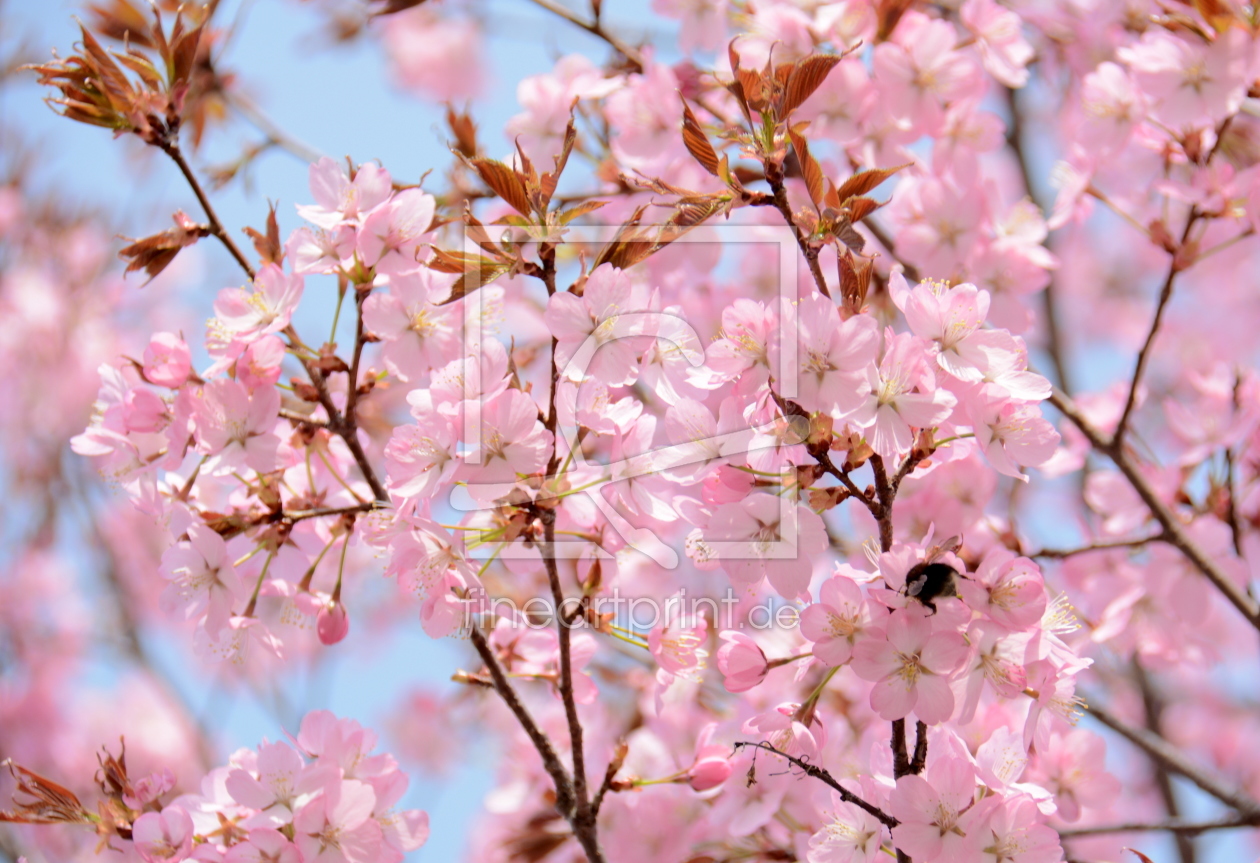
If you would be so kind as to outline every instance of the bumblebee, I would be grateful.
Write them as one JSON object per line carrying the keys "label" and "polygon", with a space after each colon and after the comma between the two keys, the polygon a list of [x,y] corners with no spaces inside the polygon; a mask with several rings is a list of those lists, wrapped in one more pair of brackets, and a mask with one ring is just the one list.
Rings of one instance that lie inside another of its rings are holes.
{"label": "bumblebee", "polygon": [[957,597],[956,579],[962,576],[950,565],[938,561],[945,554],[955,553],[962,547],[961,537],[955,536],[929,549],[923,561],[914,566],[907,572],[904,590],[905,595],[913,598],[931,610],[934,615],[938,611],[934,601],[942,597]]}

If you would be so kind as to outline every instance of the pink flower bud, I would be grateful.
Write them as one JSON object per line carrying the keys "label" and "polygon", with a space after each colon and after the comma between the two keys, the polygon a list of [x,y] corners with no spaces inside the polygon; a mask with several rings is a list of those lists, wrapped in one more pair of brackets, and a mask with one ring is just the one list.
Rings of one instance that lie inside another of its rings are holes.
{"label": "pink flower bud", "polygon": [[317,633],[322,644],[329,645],[336,644],[345,638],[349,630],[349,619],[344,605],[338,600],[331,601],[320,609],[317,616]]}
{"label": "pink flower bud", "polygon": [[700,755],[688,774],[689,783],[696,792],[703,792],[720,786],[728,779],[732,772],[732,767],[726,755],[726,747],[708,747],[709,753]]}
{"label": "pink flower bud", "polygon": [[719,634],[725,643],[720,647],[718,653],[718,666],[724,676],[724,684],[727,690],[734,693],[746,691],[760,684],[768,672],[769,668],[768,660],[761,649],[750,637],[734,631],[724,631]]}
{"label": "pink flower bud", "polygon": [[153,384],[177,389],[187,380],[191,372],[190,350],[182,338],[174,334],[166,332],[160,332],[153,335],[144,353],[143,372],[146,379]]}

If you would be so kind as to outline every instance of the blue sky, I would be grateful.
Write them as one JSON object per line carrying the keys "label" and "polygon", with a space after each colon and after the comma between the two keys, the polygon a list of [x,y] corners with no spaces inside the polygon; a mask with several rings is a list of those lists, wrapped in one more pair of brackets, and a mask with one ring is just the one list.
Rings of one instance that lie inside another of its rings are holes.
{"label": "blue sky", "polygon": [[[220,66],[239,72],[250,95],[280,127],[323,153],[360,162],[378,158],[396,178],[410,181],[449,162],[440,110],[398,90],[389,82],[380,42],[364,40],[349,46],[330,46],[312,4],[286,0],[225,1],[222,22],[239,15],[240,27]],[[195,201],[174,167],[133,140],[111,141],[108,132],[60,120],[39,101],[44,92],[31,82],[0,88],[0,149],[15,130],[41,154],[32,182],[36,188],[56,188],[70,200],[105,210],[108,231],[140,237],[169,226],[170,212],[180,207],[199,219]],[[375,727],[408,685],[448,686],[451,671],[475,664],[462,642],[429,640],[416,627],[382,644],[360,628],[334,650],[316,680],[300,680],[286,689],[295,715],[322,706]],[[489,22],[493,84],[474,112],[489,152],[505,155],[509,145],[498,130],[516,110],[515,81],[548,68],[556,55],[576,50],[598,59],[607,53],[602,43],[524,2],[489,0],[481,5]],[[407,805],[429,810],[434,828],[431,840],[412,860],[444,861],[461,858],[468,822],[489,787],[493,750],[472,751],[472,763],[439,781],[415,772]],[[222,754],[280,736],[280,721],[296,732],[295,717],[277,718],[268,708],[242,693],[234,697],[198,684],[184,663],[187,644],[165,635],[150,645],[219,734]],[[268,199],[278,200],[282,234],[299,225],[292,205],[309,201],[306,166],[288,154],[274,151],[257,160],[248,186],[238,183],[213,196],[219,215],[234,233],[243,225],[262,226]],[[81,5],[67,0],[0,0],[0,11],[8,31],[0,39],[6,47],[23,40],[38,60],[55,47],[65,56],[78,34],[72,16]],[[188,308],[181,325],[193,328],[208,315],[216,290],[240,282],[240,274],[220,248],[204,243],[196,251],[201,265],[181,298]],[[195,165],[227,161],[261,136],[239,122],[215,137]],[[604,19],[620,33],[642,32],[646,1],[608,3]],[[1130,361],[1095,356],[1082,372],[1093,378]],[[304,313],[310,321],[326,321],[331,308],[307,301]],[[668,23],[653,18],[651,26],[667,34]],[[1191,797],[1191,810],[1202,808],[1198,795]]]}
{"label": "blue sky", "polygon": [[[287,0],[224,2],[220,23],[237,18],[240,25],[219,67],[237,72],[253,100],[285,131],[331,157],[381,161],[396,178],[412,181],[449,163],[441,111],[392,86],[380,42],[369,39],[342,46],[329,44],[313,5]],[[296,733],[296,719],[308,709],[327,708],[375,727],[409,686],[454,687],[448,676],[458,667],[473,667],[472,653],[462,642],[429,640],[416,623],[413,631],[393,633],[386,643],[359,628],[334,649],[314,680],[298,679],[285,686],[290,716],[280,717],[249,694],[208,686],[187,661],[188,643],[179,633],[147,637],[152,652],[217,734],[222,758],[237,748],[281,737],[282,726]],[[132,138],[113,141],[107,131],[61,120],[40,101],[45,94],[31,76],[0,89],[0,147],[11,143],[15,134],[40,154],[28,184],[35,189],[56,190],[70,203],[101,209],[107,232],[141,237],[170,226],[170,212],[179,207],[200,220],[196,202],[173,165]],[[499,130],[516,109],[515,80],[548,68],[558,54],[578,50],[600,59],[606,52],[601,43],[526,3],[487,3],[494,85],[474,109],[488,151],[505,155],[510,145]],[[429,843],[409,859],[439,861],[462,858],[469,821],[491,784],[492,747],[469,747],[470,762],[440,780],[415,772],[406,805],[429,811],[433,830]],[[288,154],[273,150],[256,161],[248,186],[239,182],[212,196],[221,219],[237,237],[240,225],[262,226],[268,199],[278,200],[282,234],[299,226],[293,204],[310,202],[306,165]],[[0,38],[6,50],[25,44],[34,60],[44,60],[54,48],[67,57],[79,33],[73,17],[84,4],[65,1],[0,2],[6,32]],[[198,247],[180,298],[187,309],[170,325],[196,332],[219,288],[240,283],[240,273],[219,247],[205,242]],[[196,168],[227,161],[262,135],[240,122],[211,136],[209,148],[192,160]],[[332,307],[307,301],[302,313],[325,328]],[[118,670],[104,666],[91,671],[89,683],[107,687]],[[629,19],[610,8],[606,19],[614,26]],[[137,292],[143,279],[132,276]]]}

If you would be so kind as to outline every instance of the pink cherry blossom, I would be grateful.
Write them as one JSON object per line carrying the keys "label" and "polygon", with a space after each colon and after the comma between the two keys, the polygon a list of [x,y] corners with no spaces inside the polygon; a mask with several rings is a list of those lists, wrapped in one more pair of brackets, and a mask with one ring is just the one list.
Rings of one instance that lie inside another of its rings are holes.
{"label": "pink cherry blossom", "polygon": [[885,836],[884,826],[870,813],[854,804],[842,800],[833,791],[832,798],[833,813],[820,830],[810,838],[808,863],[874,863],[879,857],[881,846]]}
{"label": "pink cherry blossom", "polygon": [[270,828],[257,828],[250,830],[245,840],[230,847],[224,857],[225,863],[299,863],[302,859],[295,845],[277,830]]}
{"label": "pink cherry blossom", "polygon": [[879,343],[878,327],[874,319],[864,315],[855,316],[841,323],[835,303],[814,292],[793,310],[787,325],[798,333],[797,358],[800,366],[796,373],[798,390],[795,400],[808,411],[821,411],[838,417],[856,410],[867,393],[868,383],[865,373],[867,366],[875,361]]}
{"label": "pink cherry blossom", "polygon": [[1048,604],[1041,571],[1033,562],[1003,549],[995,548],[987,554],[971,577],[958,580],[957,589],[964,601],[973,609],[987,614],[997,623],[1013,631],[1025,630],[1040,622]]}
{"label": "pink cherry blossom", "polygon": [[1030,76],[1025,66],[1034,58],[1034,49],[1024,38],[1020,30],[1021,20],[1016,12],[1003,8],[994,0],[967,0],[960,11],[960,17],[964,25],[976,36],[985,68],[1001,83],[1012,88],[1023,87]]}
{"label": "pink cherry blossom", "polygon": [[282,364],[287,352],[282,340],[274,336],[266,336],[250,344],[237,360],[236,371],[238,379],[252,391],[271,387],[279,380]]}
{"label": "pink cherry blossom", "polygon": [[709,723],[701,731],[697,739],[695,759],[687,773],[688,782],[695,791],[700,792],[710,791],[722,785],[733,772],[730,760],[731,750],[729,746],[711,743],[712,737],[717,727],[717,723]]}
{"label": "pink cherry blossom", "polygon": [[956,403],[956,398],[944,389],[935,389],[935,380],[925,362],[922,347],[910,334],[899,334],[888,339],[884,354],[877,371],[873,366],[867,369],[869,393],[858,408],[846,418],[869,431],[870,445],[876,452],[889,460],[909,451],[913,443],[911,428],[932,428],[947,419]]}
{"label": "pink cherry blossom", "polygon": [[1075,729],[1065,733],[1057,731],[1050,734],[1045,748],[1039,748],[1028,770],[1029,779],[1040,784],[1053,793],[1059,817],[1068,822],[1077,822],[1086,808],[1107,809],[1121,791],[1121,782],[1105,768],[1106,743],[1100,735],[1084,729]]}
{"label": "pink cherry blossom", "polygon": [[280,441],[273,432],[276,425],[280,400],[278,392],[270,387],[251,394],[242,383],[220,378],[201,389],[194,403],[193,414],[198,451],[210,457],[204,468],[210,473],[229,472],[243,468],[264,472],[274,469]]}
{"label": "pink cherry blossom", "polygon": [[774,748],[789,755],[816,763],[826,742],[825,728],[816,711],[807,717],[798,715],[801,705],[796,703],[784,703],[750,719],[744,725],[743,732],[763,735]]}
{"label": "pink cherry blossom", "polygon": [[332,781],[322,793],[296,813],[294,821],[295,843],[304,860],[319,863],[369,863],[377,858],[382,840],[381,826],[370,817],[377,801],[375,793],[368,783],[352,780]]}
{"label": "pink cherry blossom", "polygon": [[983,448],[987,459],[1000,473],[1027,481],[1027,477],[1018,470],[1020,465],[1039,465],[1049,461],[1060,441],[1060,436],[1050,423],[1041,416],[1038,407],[1011,403],[996,387],[985,386],[969,402],[969,411],[973,410],[973,426],[977,440]]}
{"label": "pink cherry blossom", "polygon": [[982,834],[979,829],[984,806],[975,804],[974,795],[976,790],[974,769],[968,761],[955,757],[939,759],[929,765],[925,776],[911,775],[899,777],[889,799],[890,813],[902,823],[892,829],[894,844],[915,859],[926,862],[980,859]]}
{"label": "pink cherry blossom", "polygon": [[345,606],[339,601],[331,600],[320,609],[317,618],[317,633],[322,644],[329,645],[339,643],[347,636],[350,626],[349,619]]}
{"label": "pink cherry blossom", "polygon": [[1028,797],[1013,797],[994,809],[981,831],[979,860],[989,863],[1056,863],[1062,859],[1063,853],[1056,830],[1040,822],[1036,804]]}
{"label": "pink cherry blossom", "polygon": [[486,85],[484,49],[481,30],[476,22],[463,17],[444,15],[431,8],[418,6],[386,18],[384,43],[393,67],[394,75],[403,86],[435,101],[460,101],[481,95]]}
{"label": "pink cherry blossom", "polygon": [[866,607],[861,591],[856,582],[842,574],[836,574],[822,584],[818,602],[807,607],[801,614],[801,630],[803,635],[814,643],[813,652],[819,660],[830,666],[846,665],[852,655],[853,646],[862,635],[870,621],[870,614]]}
{"label": "pink cherry blossom", "polygon": [[162,555],[162,572],[170,581],[163,592],[161,602],[165,612],[190,620],[205,615],[205,628],[215,634],[227,626],[233,607],[245,599],[244,588],[228,553],[226,543],[218,534],[204,525],[194,524],[187,529],[188,542],[172,546]]}
{"label": "pink cherry blossom", "polygon": [[428,256],[419,254],[435,213],[434,197],[418,189],[408,189],[395,195],[385,204],[376,208],[365,218],[357,236],[357,255],[365,267],[374,267],[378,272],[394,274],[416,269],[418,259]]}
{"label": "pink cherry blossom", "polygon": [[456,445],[457,435],[449,422],[434,410],[431,393],[418,389],[408,396],[413,407],[412,411],[418,423],[396,426],[385,450],[390,489],[401,497],[430,498],[444,484],[451,481],[459,464]]}
{"label": "pink cherry blossom", "polygon": [[309,182],[312,195],[317,203],[313,205],[299,205],[297,209],[301,217],[321,228],[333,229],[346,222],[361,224],[365,216],[386,201],[390,197],[391,183],[388,172],[372,163],[359,166],[352,180],[342,164],[328,157],[324,157],[309,167]]}
{"label": "pink cherry blossom", "polygon": [[552,435],[538,419],[538,410],[532,399],[519,390],[509,389],[483,406],[480,421],[480,436],[457,475],[468,482],[473,493],[492,497],[502,493],[521,476],[537,473],[546,466],[548,449],[552,443]]}
{"label": "pink cherry blossom", "polygon": [[930,619],[905,611],[892,614],[883,630],[873,630],[853,647],[853,669],[859,676],[876,684],[871,693],[871,705],[884,719],[900,719],[913,712],[919,719],[929,724],[944,722],[953,714],[955,703],[948,681],[966,656],[967,644],[959,633],[951,631],[933,632]]}
{"label": "pink cherry blossom", "polygon": [[665,620],[648,633],[648,647],[661,669],[672,675],[689,674],[694,675],[705,668],[708,652],[702,645],[706,642],[708,622],[704,617],[688,614],[679,609],[685,602],[685,596],[667,598],[665,605]]}
{"label": "pink cherry blossom", "polygon": [[743,589],[750,589],[766,578],[783,598],[794,599],[806,593],[812,572],[812,558],[825,550],[827,542],[821,519],[812,511],[771,495],[759,493],[750,495],[739,503],[724,504],[717,509],[705,534],[707,540],[732,544],[732,550],[722,555],[722,565],[735,585]]}
{"label": "pink cherry blossom", "polygon": [[182,338],[172,333],[161,332],[154,334],[145,350],[143,368],[145,379],[156,385],[175,389],[181,386],[188,378],[191,372],[190,349]]}
{"label": "pink cherry blossom", "polygon": [[160,812],[147,812],[137,819],[132,828],[132,837],[137,851],[147,863],[176,863],[189,857],[192,851],[193,837],[193,823],[188,813],[178,806],[168,806]]}
{"label": "pink cherry blossom", "polygon": [[277,265],[269,265],[260,269],[254,279],[251,292],[238,288],[226,288],[220,291],[215,303],[215,316],[209,323],[207,340],[210,347],[230,350],[233,344],[245,345],[260,337],[283,330],[289,323],[293,312],[302,298],[304,282],[300,275],[286,275]]}
{"label": "pink cherry blossom", "polygon": [[388,293],[375,292],[363,302],[363,324],[373,333],[386,342],[382,355],[389,370],[406,382],[416,380],[428,369],[441,367],[461,352],[459,320],[452,310],[458,307],[439,305],[448,293],[455,278],[426,269],[396,275],[391,278]]}
{"label": "pink cherry blossom", "polygon": [[577,382],[589,377],[609,385],[622,385],[633,381],[637,367],[634,343],[628,336],[642,334],[642,324],[631,313],[645,310],[647,301],[644,293],[633,285],[625,273],[607,264],[593,271],[586,281],[581,298],[565,291],[556,293],[549,300],[545,319],[554,336],[558,339],[556,363],[566,377]]}

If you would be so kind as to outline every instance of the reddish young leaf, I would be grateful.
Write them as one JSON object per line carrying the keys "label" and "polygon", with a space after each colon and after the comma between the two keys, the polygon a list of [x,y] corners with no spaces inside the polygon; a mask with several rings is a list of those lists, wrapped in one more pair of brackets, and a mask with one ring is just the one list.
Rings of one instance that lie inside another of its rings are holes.
{"label": "reddish young leaf", "polygon": [[446,112],[447,124],[455,138],[454,149],[460,154],[468,158],[475,158],[478,152],[477,135],[477,128],[469,113],[457,113],[449,103]]}
{"label": "reddish young leaf", "polygon": [[857,223],[878,209],[882,204],[868,197],[854,197],[847,200],[845,205],[848,210],[848,217],[853,223]]}
{"label": "reddish young leaf", "polygon": [[503,200],[523,215],[532,216],[525,184],[520,175],[509,166],[496,160],[485,158],[474,158],[468,160],[486,184]]}
{"label": "reddish young leaf", "polygon": [[276,206],[273,202],[269,207],[269,212],[266,223],[266,231],[265,235],[248,226],[242,230],[250,237],[263,264],[273,263],[280,264],[284,257],[284,251],[280,236],[276,212]]}
{"label": "reddish young leaf", "polygon": [[210,235],[210,228],[195,223],[180,210],[173,215],[176,227],[142,239],[134,241],[119,252],[119,257],[129,262],[124,274],[144,269],[149,277],[146,284],[163,271],[175,258],[182,249],[195,243],[201,238]]}
{"label": "reddish young leaf", "polygon": [[820,206],[825,193],[823,173],[820,166],[809,151],[808,143],[801,133],[807,124],[802,123],[794,127],[789,127],[789,137],[801,168],[802,177],[805,181],[810,198],[816,208]]}
{"label": "reddish young leaf", "polygon": [[878,168],[859,171],[848,178],[837,190],[837,197],[842,204],[850,198],[864,195],[871,191],[897,172],[909,166],[910,162],[893,168]]}
{"label": "reddish young leaf", "polygon": [[685,100],[682,101],[684,111],[683,120],[683,141],[688,151],[704,169],[714,176],[719,176],[719,161],[718,156]]}
{"label": "reddish young leaf", "polygon": [[786,121],[795,110],[808,99],[825,80],[832,69],[843,59],[842,55],[830,54],[813,54],[795,64],[786,83],[783,99],[777,120]]}
{"label": "reddish young leaf", "polygon": [[542,175],[540,182],[540,187],[545,205],[549,205],[576,141],[577,135],[574,120],[573,111],[576,104],[576,99],[570,107],[570,113],[560,153],[553,157],[554,169]]}

